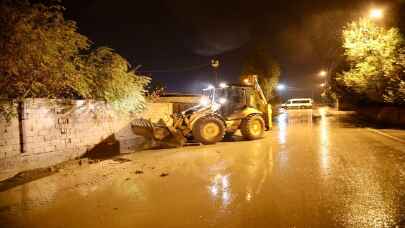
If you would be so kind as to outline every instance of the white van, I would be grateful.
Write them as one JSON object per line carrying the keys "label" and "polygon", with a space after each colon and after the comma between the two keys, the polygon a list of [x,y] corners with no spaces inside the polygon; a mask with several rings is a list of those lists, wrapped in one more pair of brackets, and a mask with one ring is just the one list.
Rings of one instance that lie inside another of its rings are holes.
{"label": "white van", "polygon": [[313,100],[309,98],[297,98],[295,99],[290,99],[285,103],[281,105],[282,108],[289,109],[295,109],[312,108],[313,104]]}

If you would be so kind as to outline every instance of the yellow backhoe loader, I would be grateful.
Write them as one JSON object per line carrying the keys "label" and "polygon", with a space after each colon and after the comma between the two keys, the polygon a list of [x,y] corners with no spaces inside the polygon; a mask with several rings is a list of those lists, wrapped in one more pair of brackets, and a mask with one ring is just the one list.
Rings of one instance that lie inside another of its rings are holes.
{"label": "yellow backhoe loader", "polygon": [[198,142],[204,144],[214,144],[222,140],[225,135],[229,136],[240,130],[242,135],[245,139],[252,140],[258,139],[263,137],[264,131],[272,129],[272,111],[271,106],[267,101],[260,86],[256,75],[250,75],[242,78],[242,83],[238,85],[227,85],[222,82],[218,88],[211,86],[203,90],[203,94],[199,105],[178,113],[172,115],[172,123],[168,126],[164,123],[152,123],[148,120],[142,119],[135,120],[132,124],[132,128],[135,134],[141,135],[156,141],[160,141],[177,146],[182,146],[186,143],[188,139],[193,139]]}

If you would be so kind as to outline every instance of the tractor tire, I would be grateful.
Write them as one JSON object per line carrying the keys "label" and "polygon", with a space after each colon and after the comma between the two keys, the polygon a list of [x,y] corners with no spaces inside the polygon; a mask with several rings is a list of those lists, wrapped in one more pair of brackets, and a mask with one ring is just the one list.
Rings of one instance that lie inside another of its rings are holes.
{"label": "tractor tire", "polygon": [[196,121],[196,122],[193,127],[192,132],[194,139],[201,143],[206,145],[213,144],[214,144],[222,140],[223,140],[225,132],[225,126],[222,120],[213,116],[205,116],[207,117],[202,117]]}
{"label": "tractor tire", "polygon": [[259,115],[251,115],[253,116],[249,116],[244,119],[243,120],[241,124],[241,132],[243,137],[248,140],[254,140],[262,138],[264,134],[265,128],[265,123],[263,118]]}

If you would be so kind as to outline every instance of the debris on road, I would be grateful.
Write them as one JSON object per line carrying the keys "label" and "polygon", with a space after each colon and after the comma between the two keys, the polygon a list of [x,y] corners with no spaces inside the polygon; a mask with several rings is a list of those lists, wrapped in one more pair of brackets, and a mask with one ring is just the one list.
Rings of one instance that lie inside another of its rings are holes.
{"label": "debris on road", "polygon": [[137,170],[136,169],[135,174],[142,174],[145,173],[141,170]]}
{"label": "debris on road", "polygon": [[117,158],[113,159],[113,161],[121,163],[129,162],[133,160],[131,160],[126,158]]}
{"label": "debris on road", "polygon": [[90,159],[88,163],[90,164],[94,164],[99,162],[102,160],[96,159],[91,159],[91,161]]}
{"label": "debris on road", "polygon": [[184,145],[185,146],[201,146],[202,144],[198,142],[189,142]]}
{"label": "debris on road", "polygon": [[162,172],[164,173],[161,173],[160,177],[165,177],[169,175],[169,173]]}
{"label": "debris on road", "polygon": [[87,158],[81,158],[80,160],[79,158],[78,164],[81,166],[87,164],[89,164],[89,159]]}

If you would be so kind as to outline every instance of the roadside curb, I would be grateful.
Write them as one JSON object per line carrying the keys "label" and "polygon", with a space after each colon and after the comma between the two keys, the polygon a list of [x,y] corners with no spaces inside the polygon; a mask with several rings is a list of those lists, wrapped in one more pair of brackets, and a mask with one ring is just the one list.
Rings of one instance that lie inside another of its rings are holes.
{"label": "roadside curb", "polygon": [[368,131],[373,132],[380,135],[387,137],[398,142],[405,144],[405,140],[391,135],[387,133],[380,131],[376,129],[368,128],[366,128]]}

